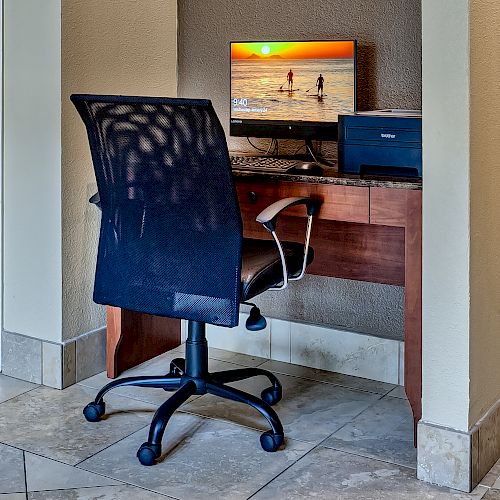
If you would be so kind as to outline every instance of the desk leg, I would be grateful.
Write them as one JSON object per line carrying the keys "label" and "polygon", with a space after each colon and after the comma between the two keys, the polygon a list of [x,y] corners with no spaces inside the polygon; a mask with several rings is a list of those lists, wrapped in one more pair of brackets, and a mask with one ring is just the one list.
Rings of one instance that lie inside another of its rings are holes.
{"label": "desk leg", "polygon": [[[115,378],[125,370],[161,354],[180,345],[180,320],[144,314],[115,307],[107,306],[107,342],[106,365],[108,377]],[[165,374],[168,370],[168,366],[165,366]]]}
{"label": "desk leg", "polygon": [[407,191],[407,220],[405,236],[405,354],[404,358],[405,364],[405,389],[414,415],[414,442],[416,447],[417,424],[421,417],[422,411],[421,399],[422,395],[422,200],[420,191]]}

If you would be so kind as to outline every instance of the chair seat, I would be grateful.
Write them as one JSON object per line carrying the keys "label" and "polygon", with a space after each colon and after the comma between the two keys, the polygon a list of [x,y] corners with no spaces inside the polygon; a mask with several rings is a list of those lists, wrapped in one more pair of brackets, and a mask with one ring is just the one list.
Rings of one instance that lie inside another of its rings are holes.
{"label": "chair seat", "polygon": [[[242,282],[241,301],[248,300],[271,288],[280,284],[283,279],[283,273],[280,255],[276,243],[272,240],[264,240],[243,238],[242,255],[241,278]],[[291,278],[299,275],[302,269],[304,250],[304,245],[299,243],[289,242],[282,242],[285,258],[287,263],[288,277]],[[309,264],[313,261],[314,255],[313,249],[309,247],[307,263]]]}

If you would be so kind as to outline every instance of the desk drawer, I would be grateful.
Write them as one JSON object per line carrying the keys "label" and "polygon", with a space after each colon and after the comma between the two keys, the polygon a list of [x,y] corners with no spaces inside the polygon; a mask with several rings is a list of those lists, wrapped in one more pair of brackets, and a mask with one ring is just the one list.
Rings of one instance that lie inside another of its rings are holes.
{"label": "desk drawer", "polygon": [[[288,197],[307,196],[324,200],[319,215],[320,219],[362,223],[369,223],[369,188],[347,186],[284,182],[251,182],[236,180],[236,186],[241,210],[244,218],[246,214],[256,214],[277,200]],[[285,215],[306,216],[305,208],[300,206],[288,209]]]}

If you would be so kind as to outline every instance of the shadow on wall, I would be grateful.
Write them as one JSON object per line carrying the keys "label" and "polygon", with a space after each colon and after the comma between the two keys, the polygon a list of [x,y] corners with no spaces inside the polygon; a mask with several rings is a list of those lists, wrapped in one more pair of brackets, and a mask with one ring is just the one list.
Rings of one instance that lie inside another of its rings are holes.
{"label": "shadow on wall", "polygon": [[375,109],[377,106],[377,80],[376,76],[377,56],[376,47],[371,44],[364,44],[360,43],[358,46],[357,83],[357,107],[359,111]]}

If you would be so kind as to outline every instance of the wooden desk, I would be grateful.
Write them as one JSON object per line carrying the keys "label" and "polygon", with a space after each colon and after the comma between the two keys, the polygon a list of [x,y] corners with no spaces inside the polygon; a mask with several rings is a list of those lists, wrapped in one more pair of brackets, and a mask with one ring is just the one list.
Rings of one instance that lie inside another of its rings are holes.
{"label": "wooden desk", "polygon": [[[405,286],[405,389],[413,411],[415,425],[421,417],[421,278],[422,200],[420,183],[394,180],[383,181],[363,180],[353,176],[344,176],[334,173],[324,177],[315,177],[262,173],[235,173],[236,184],[244,226],[244,235],[248,237],[269,238],[269,234],[255,220],[256,215],[264,208],[278,199],[291,196],[309,196],[323,199],[323,205],[313,227],[311,243],[315,251],[315,260],[308,270],[311,274]],[[115,377],[124,370],[180,344],[180,324],[178,320],[143,315],[110,307],[108,311],[108,347],[107,362],[108,376]],[[303,207],[293,207],[281,219],[278,230],[282,239],[290,241],[303,241],[304,230]]]}

